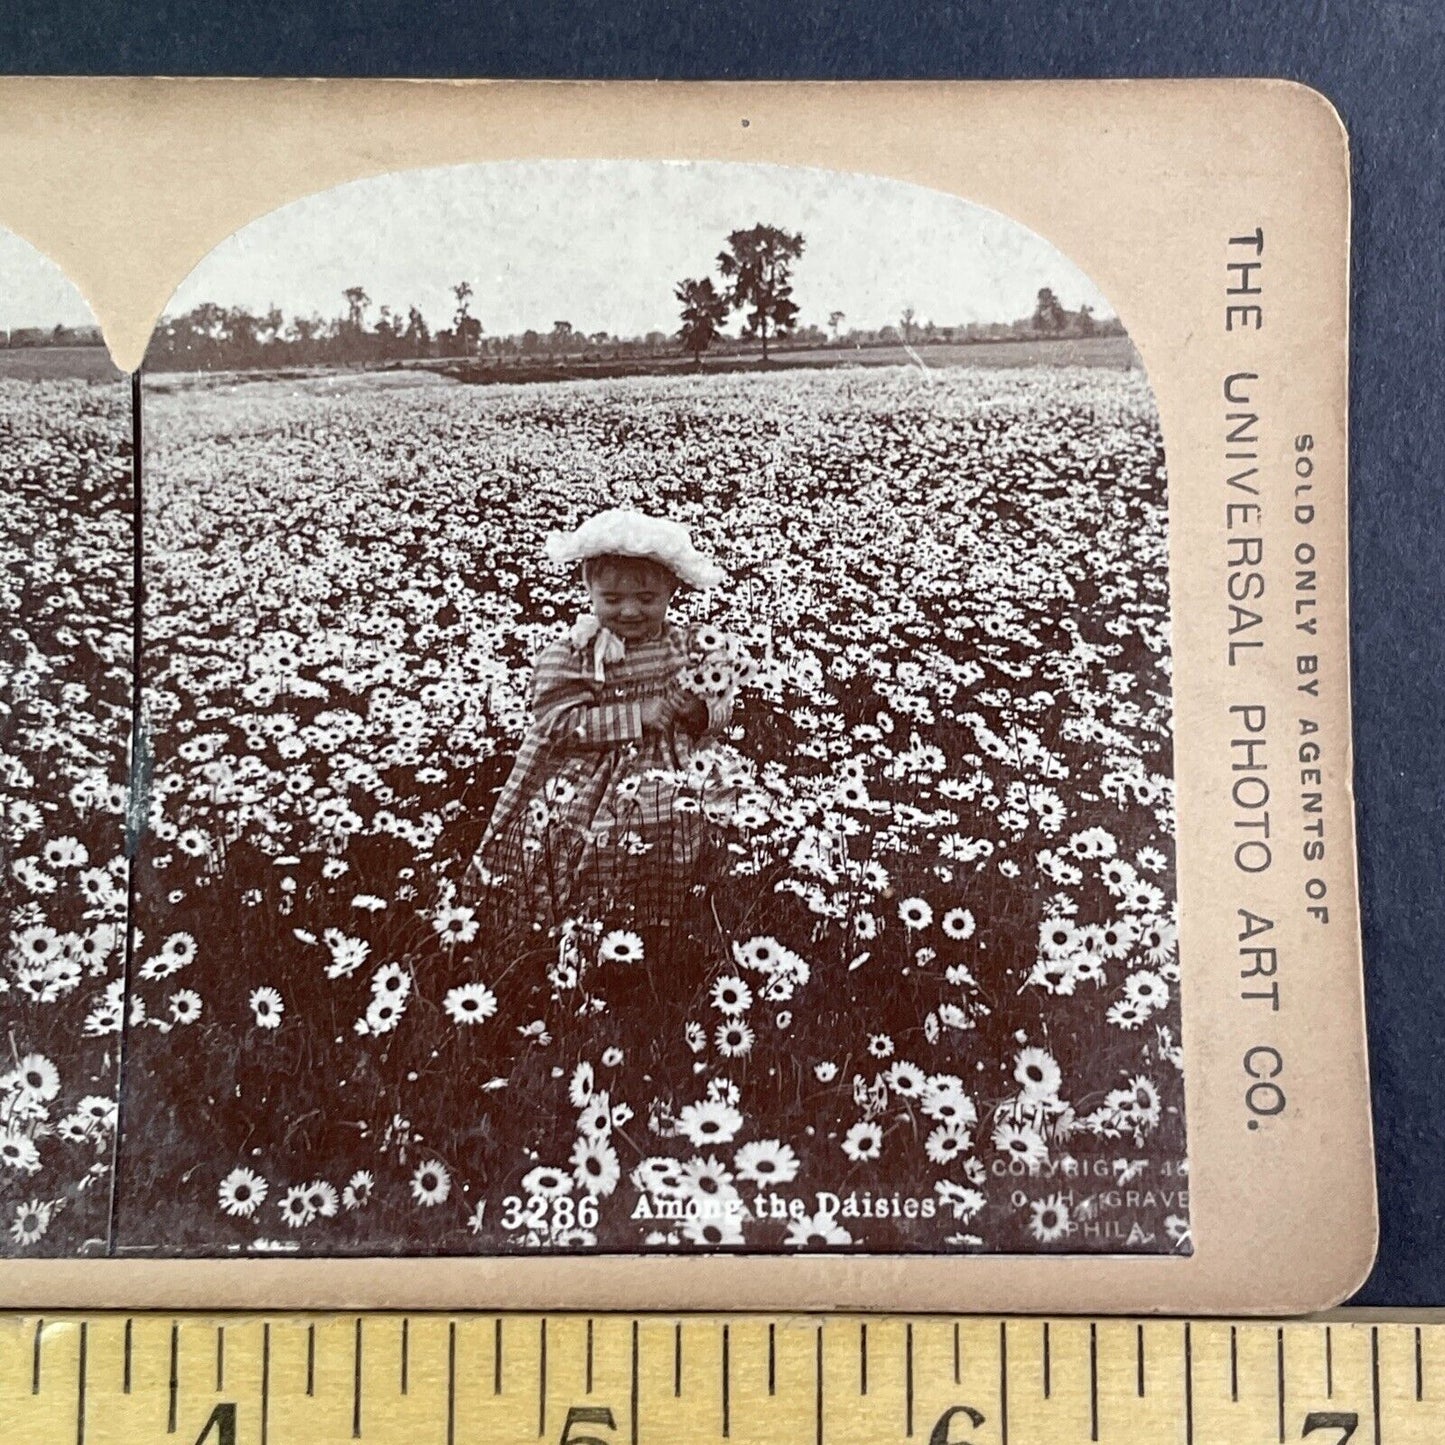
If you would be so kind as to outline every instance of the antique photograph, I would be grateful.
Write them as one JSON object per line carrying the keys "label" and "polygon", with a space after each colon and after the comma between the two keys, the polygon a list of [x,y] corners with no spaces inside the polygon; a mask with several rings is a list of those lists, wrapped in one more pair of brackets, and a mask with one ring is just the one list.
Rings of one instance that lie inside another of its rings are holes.
{"label": "antique photograph", "polygon": [[[6,1248],[160,1256],[738,1252],[1188,1254],[1190,1236],[1176,904],[1167,473],[1150,378],[1112,301],[1042,235],[958,197],[864,174],[710,162],[560,161],[393,172],[299,200],[242,228],[199,263],[164,310],[139,375],[140,513],[132,547],[129,384],[52,378],[15,327],[0,384],[16,496],[3,525],[27,592],[6,646],[36,661],[4,683],[5,891],[11,939],[0,1205],[56,1213],[49,1230],[7,1223]],[[55,1231],[79,1209],[88,1170],[105,1209],[80,1235]],[[133,632],[132,568],[145,589]]]}
{"label": "antique photograph", "polygon": [[0,920],[6,947],[0,978],[0,1254],[67,1255],[103,1252],[110,1233],[128,908],[127,773],[133,697],[134,511],[130,382],[114,368],[85,301],[54,264],[10,232],[0,230],[0,544],[0,612]]}

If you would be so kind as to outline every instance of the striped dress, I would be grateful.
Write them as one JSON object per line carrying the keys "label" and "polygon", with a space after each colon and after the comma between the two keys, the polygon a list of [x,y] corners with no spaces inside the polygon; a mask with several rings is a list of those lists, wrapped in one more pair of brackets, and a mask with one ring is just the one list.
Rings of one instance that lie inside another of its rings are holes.
{"label": "striped dress", "polygon": [[[698,742],[675,720],[691,695],[678,682],[689,661],[689,631],[670,622],[656,639],[619,645],[606,631],[577,642],[578,630],[549,644],[533,662],[532,719],[480,845],[467,870],[463,889],[494,925],[558,924],[571,917],[626,918],[638,924],[672,922],[703,866],[706,826],[685,776]],[[732,691],[707,701],[706,737],[723,729],[732,713]],[[671,723],[660,731],[643,732],[642,704],[655,696],[665,699]]]}

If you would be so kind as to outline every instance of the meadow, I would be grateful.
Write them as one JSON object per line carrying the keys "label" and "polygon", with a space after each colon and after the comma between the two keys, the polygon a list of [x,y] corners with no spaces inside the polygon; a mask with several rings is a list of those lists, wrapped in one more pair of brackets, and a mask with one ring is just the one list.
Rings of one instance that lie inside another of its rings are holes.
{"label": "meadow", "polygon": [[[149,776],[139,857],[117,1224],[124,1253],[450,1253],[573,1249],[1168,1250],[1189,1248],[1175,915],[1166,481],[1157,414],[1143,373],[1092,367],[899,367],[477,387],[261,382],[146,394],[144,708]],[[580,917],[545,935],[498,932],[457,889],[527,721],[530,658],[578,612],[577,580],[540,563],[542,536],[604,505],[635,505],[681,519],[734,580],[681,609],[743,640],[759,667],[714,758],[732,803],[716,817],[725,855],[685,938],[629,935],[625,919]],[[92,988],[83,1031],[120,1028],[120,1002]]]}
{"label": "meadow", "polygon": [[116,1118],[128,876],[124,828],[132,690],[132,509],[130,395],[125,383],[0,379],[0,557],[0,840],[0,917],[7,931],[0,989],[4,1057],[0,1059],[0,1252],[68,1254],[103,1252],[108,1235]]}

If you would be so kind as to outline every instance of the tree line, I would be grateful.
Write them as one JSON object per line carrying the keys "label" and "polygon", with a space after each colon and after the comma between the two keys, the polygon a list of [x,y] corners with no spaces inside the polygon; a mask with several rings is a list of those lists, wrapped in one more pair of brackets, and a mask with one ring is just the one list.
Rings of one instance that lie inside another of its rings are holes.
{"label": "tree line", "polygon": [[[673,288],[680,322],[676,331],[624,336],[582,330],[563,318],[548,327],[491,337],[474,311],[475,290],[468,280],[451,287],[454,306],[449,326],[433,330],[418,305],[377,304],[361,284],[345,288],[339,313],[286,316],[274,305],[260,314],[207,302],[159,323],[147,352],[146,367],[155,370],[223,369],[325,364],[368,365],[450,359],[501,366],[573,361],[600,362],[690,354],[699,367],[706,353],[733,355],[760,347],[764,363],[779,346],[841,348],[1123,333],[1116,318],[1096,319],[1088,305],[1070,313],[1050,288],[1041,289],[1032,315],[1014,320],[946,325],[920,320],[912,306],[904,309],[896,324],[844,330],[845,312],[831,310],[825,326],[800,324],[791,273],[805,246],[804,236],[762,223],[730,234],[716,261],[717,276],[685,278]],[[742,313],[737,337],[723,331],[735,313]]]}

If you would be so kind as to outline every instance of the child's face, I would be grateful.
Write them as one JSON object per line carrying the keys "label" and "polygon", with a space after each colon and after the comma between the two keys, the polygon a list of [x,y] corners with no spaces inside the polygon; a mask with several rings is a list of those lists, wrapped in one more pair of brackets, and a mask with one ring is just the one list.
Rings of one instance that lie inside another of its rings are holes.
{"label": "child's face", "polygon": [[662,629],[675,585],[669,577],[658,569],[611,568],[606,566],[593,573],[586,583],[594,612],[598,622],[626,641],[640,641],[656,636]]}

